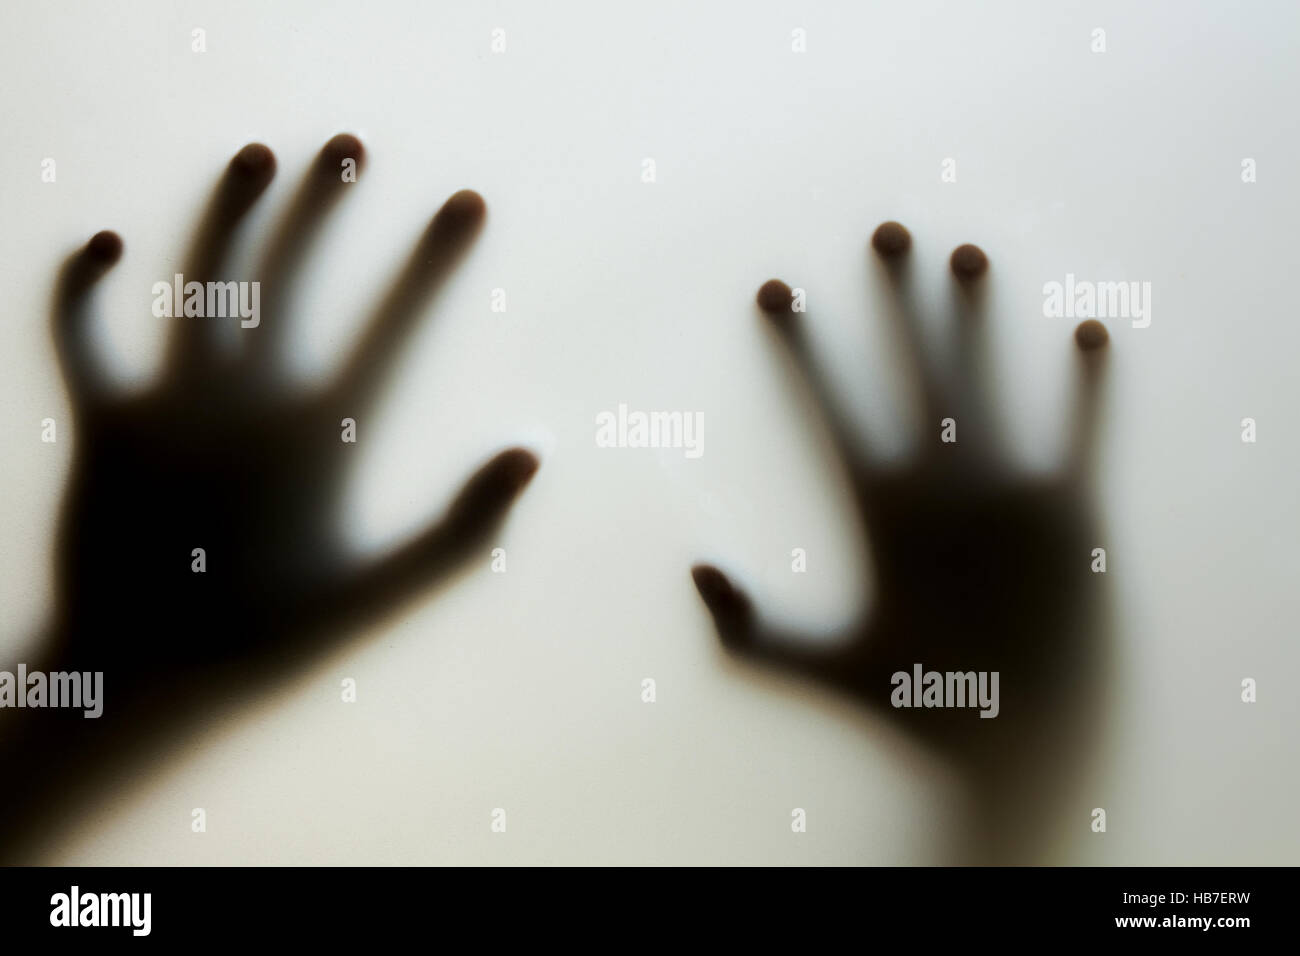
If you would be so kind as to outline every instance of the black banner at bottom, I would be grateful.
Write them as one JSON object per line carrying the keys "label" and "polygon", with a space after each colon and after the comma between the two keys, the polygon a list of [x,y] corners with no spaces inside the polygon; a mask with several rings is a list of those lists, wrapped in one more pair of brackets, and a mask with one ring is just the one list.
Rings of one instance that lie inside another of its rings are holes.
{"label": "black banner at bottom", "polygon": [[595,876],[589,869],[537,872],[428,868],[7,868],[0,870],[0,914],[5,941],[139,942],[292,940],[297,943],[402,940],[412,932],[455,931],[447,942],[502,942],[516,933],[537,945],[557,934],[613,944],[651,934],[667,945],[675,931],[696,942],[704,938],[788,940],[852,939],[867,945],[900,934],[928,943],[949,938],[986,941],[1106,936],[1180,945],[1200,938],[1228,945],[1262,931],[1268,939],[1286,931],[1295,872],[1288,868],[907,868],[742,870],[663,869]]}

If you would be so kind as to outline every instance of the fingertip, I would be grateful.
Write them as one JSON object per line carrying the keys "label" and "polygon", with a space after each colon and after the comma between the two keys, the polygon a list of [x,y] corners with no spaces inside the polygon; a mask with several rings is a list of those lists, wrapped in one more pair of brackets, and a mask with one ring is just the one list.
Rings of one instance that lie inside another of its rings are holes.
{"label": "fingertip", "polygon": [[759,289],[756,296],[756,301],[760,309],[770,315],[780,315],[790,313],[793,301],[793,293],[790,287],[783,281],[775,278],[767,281]]}
{"label": "fingertip", "polygon": [[691,568],[692,578],[702,598],[711,609],[736,603],[740,596],[726,575],[714,566],[705,564],[698,564]]}
{"label": "fingertip", "polygon": [[232,170],[253,179],[268,178],[274,173],[276,166],[276,159],[270,148],[261,143],[254,142],[246,145],[234,156],[231,162]]}
{"label": "fingertip", "polygon": [[462,189],[451,196],[443,206],[442,213],[455,222],[468,225],[480,222],[486,216],[486,203],[482,196],[476,191],[469,189]]}
{"label": "fingertip", "polygon": [[522,448],[512,448],[498,455],[491,464],[491,468],[503,491],[510,494],[516,493],[529,483],[540,467],[540,461],[532,452]]}
{"label": "fingertip", "polygon": [[482,197],[475,191],[466,189],[456,192],[443,205],[434,216],[429,229],[429,238],[435,241],[454,241],[467,238],[481,226],[486,214],[486,205]]}
{"label": "fingertip", "polygon": [[988,269],[988,259],[986,255],[978,246],[969,243],[958,246],[953,252],[950,259],[951,270],[959,280],[968,281],[976,279],[983,275]]}
{"label": "fingertip", "polygon": [[714,566],[706,564],[699,564],[692,567],[691,572],[696,588],[713,618],[720,639],[724,645],[732,649],[740,649],[750,646],[753,633],[753,617],[750,604],[744,593],[734,586],[726,575]]}
{"label": "fingertip", "polygon": [[871,241],[872,246],[876,253],[884,259],[896,259],[903,256],[910,250],[911,242],[910,232],[900,223],[893,221],[884,222],[874,231]]}
{"label": "fingertip", "polygon": [[81,248],[73,252],[65,259],[58,283],[60,294],[68,301],[67,297],[75,297],[85,293],[121,258],[124,243],[118,234],[110,230],[103,230],[93,235]]}
{"label": "fingertip", "polygon": [[339,133],[334,136],[326,143],[321,152],[321,159],[330,172],[334,172],[338,170],[342,163],[349,159],[354,161],[358,170],[364,166],[366,155],[364,146],[358,137],[349,133]]}
{"label": "fingertip", "polygon": [[95,234],[88,242],[85,248],[85,254],[92,260],[105,266],[111,265],[117,262],[123,251],[123,242],[120,236],[111,230],[104,230]]}
{"label": "fingertip", "polygon": [[1105,324],[1095,319],[1089,319],[1080,323],[1076,329],[1074,335],[1076,343],[1079,349],[1086,353],[1094,352],[1103,348],[1109,343],[1109,334]]}

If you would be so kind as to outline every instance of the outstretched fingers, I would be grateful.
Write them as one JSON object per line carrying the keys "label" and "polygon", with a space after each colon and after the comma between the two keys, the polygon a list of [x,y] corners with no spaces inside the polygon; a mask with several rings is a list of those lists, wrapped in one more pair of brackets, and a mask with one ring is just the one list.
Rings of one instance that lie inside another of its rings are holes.
{"label": "outstretched fingers", "polygon": [[721,642],[730,649],[743,651],[751,647],[755,642],[757,627],[755,614],[752,603],[744,592],[732,584],[725,574],[712,565],[700,564],[691,568],[692,577],[700,595],[711,614]]}
{"label": "outstretched fingers", "polygon": [[920,398],[923,418],[927,428],[937,426],[939,419],[951,411],[946,406],[946,396],[939,369],[925,344],[919,305],[911,277],[911,251],[912,241],[909,231],[899,223],[891,221],[880,225],[873,234],[871,243],[889,283],[890,289],[889,322],[904,354],[913,379],[913,385]]}
{"label": "outstretched fingers", "polygon": [[691,571],[697,590],[713,618],[721,643],[732,652],[773,668],[790,671],[845,691],[855,691],[865,662],[864,654],[865,644],[860,638],[828,644],[764,627],[760,624],[749,596],[712,564],[694,565]]}
{"label": "outstretched fingers", "polygon": [[288,330],[286,305],[307,254],[311,249],[328,215],[337,205],[342,196],[357,179],[365,161],[365,150],[359,139],[351,134],[338,134],[329,140],[317,155],[268,247],[260,272],[261,309],[270,319],[258,326],[247,349],[248,362],[264,374],[281,358]]}
{"label": "outstretched fingers", "polygon": [[481,196],[470,190],[463,190],[451,196],[433,218],[392,289],[370,321],[357,347],[340,374],[332,390],[335,397],[354,406],[367,402],[430,298],[459,262],[480,231],[486,215],[486,206]]}
{"label": "outstretched fingers", "polygon": [[1066,466],[1071,475],[1081,479],[1087,479],[1095,465],[1100,416],[1099,411],[1104,397],[1109,361],[1109,334],[1104,324],[1093,318],[1080,323],[1075,332],[1078,368],[1072,427],[1068,445]]}
{"label": "outstretched fingers", "polygon": [[965,417],[958,425],[969,435],[973,426],[982,453],[991,459],[1002,455],[1002,431],[996,418],[996,398],[993,392],[994,375],[988,342],[989,338],[986,276],[989,266],[988,257],[977,245],[963,244],[954,250],[948,261],[953,280],[951,291],[953,316],[955,393],[958,406],[949,412],[955,417]]}
{"label": "outstretched fingers", "polygon": [[872,465],[872,453],[861,429],[856,426],[838,396],[829,375],[818,363],[803,320],[803,314],[794,312],[793,290],[780,279],[772,279],[761,285],[756,297],[757,305],[793,356],[814,394],[834,437],[838,450],[855,473]]}
{"label": "outstretched fingers", "polygon": [[[239,223],[274,177],[276,163],[274,155],[266,145],[254,142],[244,147],[231,160],[220,180],[198,227],[195,237],[183,264],[183,284],[222,281],[221,271],[230,252]],[[221,324],[212,318],[185,317],[183,300],[173,303],[172,331],[167,360],[167,374],[175,380],[183,380],[210,367],[215,358],[215,348]]]}
{"label": "outstretched fingers", "polygon": [[123,246],[121,238],[112,231],[100,231],[66,260],[56,281],[53,312],[53,335],[56,351],[69,393],[75,407],[84,407],[102,399],[107,390],[107,381],[102,368],[95,357],[89,325],[91,294],[97,282],[121,257]]}
{"label": "outstretched fingers", "polygon": [[335,584],[313,604],[314,612],[333,620],[346,619],[365,620],[394,607],[464,563],[481,550],[492,533],[499,528],[516,498],[530,481],[541,463],[531,452],[521,448],[513,448],[496,455],[470,478],[440,521],[397,550],[351,572],[346,579]]}

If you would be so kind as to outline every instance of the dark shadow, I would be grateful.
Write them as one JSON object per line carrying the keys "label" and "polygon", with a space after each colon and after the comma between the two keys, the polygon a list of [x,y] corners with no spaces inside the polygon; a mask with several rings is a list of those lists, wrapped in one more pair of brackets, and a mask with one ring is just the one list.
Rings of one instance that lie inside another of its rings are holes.
{"label": "dark shadow", "polygon": [[[947,368],[925,347],[909,273],[910,234],[898,223],[885,223],[872,238],[882,281],[889,283],[895,307],[888,317],[922,407],[922,435],[916,454],[903,461],[882,461],[835,403],[834,392],[813,361],[802,316],[792,311],[792,292],[784,282],[771,279],[758,292],[758,305],[792,351],[826,413],[851,478],[875,573],[876,605],[834,643],[778,631],[764,624],[750,599],[716,566],[697,565],[692,575],[728,650],[771,666],[796,671],[834,690],[852,696],[959,768],[971,789],[970,845],[955,849],[962,862],[1031,862],[1040,854],[1096,743],[1103,710],[1102,677],[1109,665],[1109,617],[1106,575],[1092,571],[1094,548],[1104,547],[1092,503],[1096,410],[1104,377],[1107,335],[1100,323],[1088,321],[1076,331],[1079,370],[1075,417],[1066,442],[1068,459],[1053,477],[1022,475],[1003,458],[1004,437],[989,402],[984,280],[989,261],[977,246],[960,246],[951,257],[956,347]],[[967,680],[948,682],[946,674],[998,673],[998,716],[984,718],[975,706],[894,706],[918,698],[893,675],[906,674],[911,685],[916,668],[945,675],[941,701],[951,705]],[[956,442],[943,441],[943,420],[954,419]],[[1082,829],[1090,823],[1086,810],[1071,824]]]}
{"label": "dark shadow", "polygon": [[[54,295],[53,332],[74,412],[75,449],[56,541],[56,608],[42,659],[26,661],[29,672],[103,672],[103,715],[87,720],[80,709],[0,709],[0,762],[8,778],[0,796],[0,863],[30,862],[73,814],[92,803],[103,786],[139,775],[149,757],[177,744],[179,733],[209,724],[235,703],[246,701],[478,556],[539,464],[531,453],[519,447],[502,452],[474,473],[442,518],[399,550],[376,559],[360,559],[349,550],[339,529],[340,499],[356,444],[344,442],[343,418],[353,418],[364,435],[369,410],[402,341],[481,228],[486,208],[476,193],[458,192],[438,211],[336,380],[301,395],[286,392],[282,341],[305,245],[346,188],[340,164],[363,156],[354,136],[337,136],[325,146],[284,219],[260,272],[263,311],[256,327],[241,327],[240,316],[163,318],[172,335],[159,384],[139,396],[113,396],[86,343],[90,297],[96,281],[122,256],[122,242],[113,232],[100,233],[67,261]],[[254,143],[231,160],[204,215],[183,273],[186,282],[221,279],[239,223],[274,176],[275,160],[268,148]],[[229,355],[216,348],[216,331],[224,322],[243,347]],[[195,549],[203,549],[204,570],[197,570]]]}

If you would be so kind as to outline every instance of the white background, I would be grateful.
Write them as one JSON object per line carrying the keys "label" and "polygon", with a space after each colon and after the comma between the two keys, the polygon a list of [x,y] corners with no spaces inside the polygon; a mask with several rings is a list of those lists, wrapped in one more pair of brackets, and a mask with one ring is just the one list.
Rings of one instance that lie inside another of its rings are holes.
{"label": "white background", "polygon": [[[906,222],[938,303],[949,250],[971,240],[990,253],[999,391],[1027,466],[1049,467],[1061,447],[1074,321],[1042,317],[1042,284],[1065,277],[1152,282],[1151,327],[1111,322],[1113,388],[1104,438],[1104,507],[1122,653],[1104,765],[1078,794],[1078,831],[1064,833],[1054,859],[1111,863],[1296,862],[1296,407],[1296,42],[1300,11],[1293,3],[485,3],[157,2],[6,4],[0,13],[3,125],[0,269],[6,320],[0,393],[0,618],[5,661],[18,660],[50,610],[51,532],[71,446],[38,441],[42,417],[68,418],[47,328],[51,278],[60,259],[99,228],[119,230],[127,254],[103,287],[101,339],[126,388],[148,380],[163,341],[147,290],[172,274],[201,205],[231,153],[254,139],[275,149],[280,169],[253,222],[261,236],[320,144],[340,130],[365,140],[370,165],[328,230],[295,326],[300,376],[328,373],[434,209],[458,187],[484,194],[490,219],[476,250],[413,338],[377,417],[366,421],[348,523],[359,548],[384,548],[425,523],[480,460],[513,441],[530,442],[544,462],[499,539],[510,570],[493,575],[487,559],[245,713],[221,713],[152,772],[108,791],[98,812],[74,824],[53,860],[78,863],[935,862],[947,858],[958,807],[950,772],[847,703],[726,659],[687,572],[693,560],[715,558],[749,584],[771,615],[829,629],[865,602],[862,544],[825,431],[751,304],[754,289],[773,274],[808,289],[817,342],[863,420],[900,452],[913,440],[891,357],[873,317],[867,239],[882,219]],[[595,415],[618,406],[703,412],[705,453],[595,448]],[[1109,833],[1088,832],[1091,807],[1108,808]],[[1258,704],[1238,701],[1243,676],[1259,680]],[[790,574],[791,548],[808,549],[809,573]],[[508,810],[508,834],[488,832],[493,807]],[[207,809],[208,833],[190,833],[190,808]],[[789,832],[794,806],[809,811],[808,833]],[[657,679],[658,703],[640,703],[641,678]],[[342,678],[358,680],[359,702],[339,702]],[[508,313],[489,311],[492,288],[507,289]],[[1258,443],[1240,442],[1243,417],[1258,420]],[[1258,183],[1240,181],[1244,157],[1257,160]],[[57,160],[57,183],[40,182],[43,158]],[[807,30],[807,53],[791,53],[792,29]],[[658,182],[641,183],[642,159],[656,160]],[[206,29],[207,53],[191,52],[193,28]],[[957,183],[939,181],[947,157],[957,160]],[[1090,52],[1095,27],[1106,29],[1106,53]],[[507,52],[490,52],[495,27],[506,30]]]}

